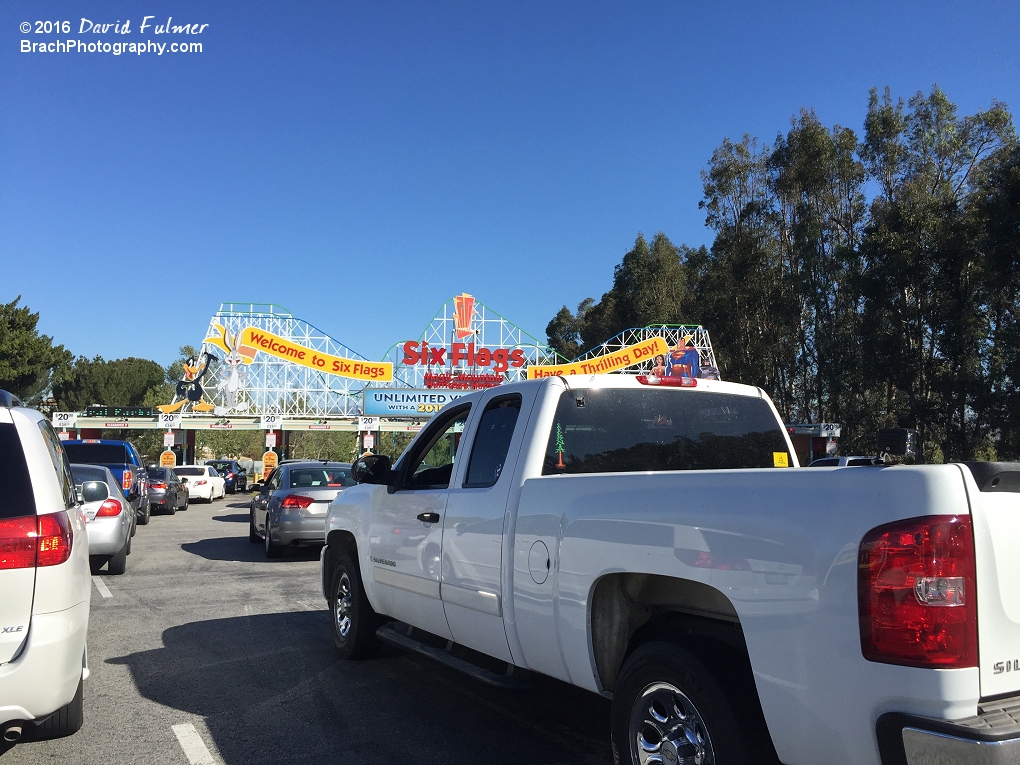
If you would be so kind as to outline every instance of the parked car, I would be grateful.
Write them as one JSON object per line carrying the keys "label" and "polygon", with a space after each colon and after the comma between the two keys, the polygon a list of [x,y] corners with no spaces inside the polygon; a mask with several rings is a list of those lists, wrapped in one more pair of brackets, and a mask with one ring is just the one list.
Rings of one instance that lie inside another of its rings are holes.
{"label": "parked car", "polygon": [[214,467],[224,479],[227,493],[246,492],[248,487],[246,471],[235,461],[231,460],[212,460],[205,463]]}
{"label": "parked car", "polygon": [[102,465],[109,468],[120,483],[123,492],[136,512],[138,525],[148,525],[151,513],[149,506],[147,475],[141,455],[133,444],[127,441],[117,440],[85,439],[64,441],[64,447],[70,462],[74,464],[85,464]]}
{"label": "parked car", "polygon": [[83,509],[86,516],[90,569],[94,575],[108,564],[109,574],[120,575],[126,572],[127,557],[130,553],[132,532],[137,519],[112,472],[104,466],[72,464],[71,469],[76,489],[84,502]]}
{"label": "parked car", "polygon": [[68,459],[48,421],[36,411],[23,407],[15,397],[0,390],[0,606],[0,745],[16,741],[30,730],[36,739],[72,735],[83,723],[83,682],[88,676],[86,641],[90,605],[91,585],[85,514],[79,504]]}
{"label": "parked car", "polygon": [[885,463],[881,457],[867,456],[840,456],[836,457],[828,457],[816,459],[809,464],[808,467],[825,467],[848,466],[865,466],[884,465]]}
{"label": "parked car", "polygon": [[154,510],[158,508],[172,515],[178,510],[187,510],[190,500],[187,488],[171,468],[149,467],[147,473],[149,484],[149,497],[150,507]]}
{"label": "parked car", "polygon": [[225,495],[225,481],[215,468],[207,465],[183,465],[172,469],[186,487],[190,499],[203,499],[210,502]]}
{"label": "parked car", "polygon": [[356,485],[351,472],[351,464],[319,461],[301,461],[281,465],[272,472],[250,502],[250,542],[255,543],[263,541],[267,558],[279,558],[285,545],[323,544],[324,539],[325,519],[329,505],[345,488]]}

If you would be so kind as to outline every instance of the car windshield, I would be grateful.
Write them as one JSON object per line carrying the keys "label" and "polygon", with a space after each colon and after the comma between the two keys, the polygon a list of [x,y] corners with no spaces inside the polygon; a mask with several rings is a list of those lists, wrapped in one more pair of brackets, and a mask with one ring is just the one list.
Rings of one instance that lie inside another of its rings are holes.
{"label": "car windshield", "polygon": [[179,476],[194,476],[207,475],[206,467],[178,467],[173,471]]}
{"label": "car windshield", "polygon": [[291,470],[289,478],[289,488],[341,488],[357,485],[352,477],[348,468],[320,467],[318,468],[304,468]]}
{"label": "car windshield", "polygon": [[120,444],[65,443],[64,448],[70,462],[75,463],[102,464],[125,464],[129,462],[125,446]]}
{"label": "car windshield", "polygon": [[148,476],[150,479],[162,481],[167,480],[169,477],[167,468],[150,468],[148,471]]}
{"label": "car windshield", "polygon": [[220,472],[225,472],[229,471],[233,469],[232,463],[226,462],[208,462],[207,465],[212,467]]}

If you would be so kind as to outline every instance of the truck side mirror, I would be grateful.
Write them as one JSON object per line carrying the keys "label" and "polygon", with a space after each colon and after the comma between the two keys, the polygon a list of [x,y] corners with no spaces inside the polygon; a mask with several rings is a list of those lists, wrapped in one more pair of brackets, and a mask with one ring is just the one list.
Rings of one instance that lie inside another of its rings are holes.
{"label": "truck side mirror", "polygon": [[360,458],[352,465],[352,477],[359,483],[386,485],[391,483],[392,470],[390,458],[385,455],[367,455]]}

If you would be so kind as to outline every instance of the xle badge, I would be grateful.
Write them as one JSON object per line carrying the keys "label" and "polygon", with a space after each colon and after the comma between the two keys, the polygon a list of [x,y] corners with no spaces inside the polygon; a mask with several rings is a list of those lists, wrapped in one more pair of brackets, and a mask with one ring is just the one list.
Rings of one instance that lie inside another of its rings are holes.
{"label": "xle badge", "polygon": [[18,633],[22,632],[24,625],[19,625],[15,626],[9,626],[0,628],[0,634],[14,633]]}
{"label": "xle badge", "polygon": [[993,666],[993,674],[1002,674],[1000,673],[1015,671],[1020,672],[1020,659],[1013,659],[1012,661],[996,662]]}

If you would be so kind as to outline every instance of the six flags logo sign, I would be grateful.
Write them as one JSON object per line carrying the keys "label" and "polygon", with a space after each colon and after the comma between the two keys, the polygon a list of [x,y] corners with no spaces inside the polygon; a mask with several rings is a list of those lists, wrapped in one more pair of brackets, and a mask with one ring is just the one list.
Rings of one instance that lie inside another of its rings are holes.
{"label": "six flags logo sign", "polygon": [[473,325],[473,319],[475,299],[470,295],[464,293],[454,298],[455,311],[454,315],[455,331],[456,339],[461,340],[474,334]]}
{"label": "six flags logo sign", "polygon": [[[484,347],[476,348],[475,343],[454,342],[449,346],[431,346],[425,341],[408,341],[403,344],[404,355],[401,363],[408,366],[450,366],[491,367],[496,372],[504,372],[510,369],[523,367],[527,362],[523,349],[500,348],[492,349]],[[475,336],[474,326],[475,298],[465,293],[454,297],[454,334],[456,341]]]}

